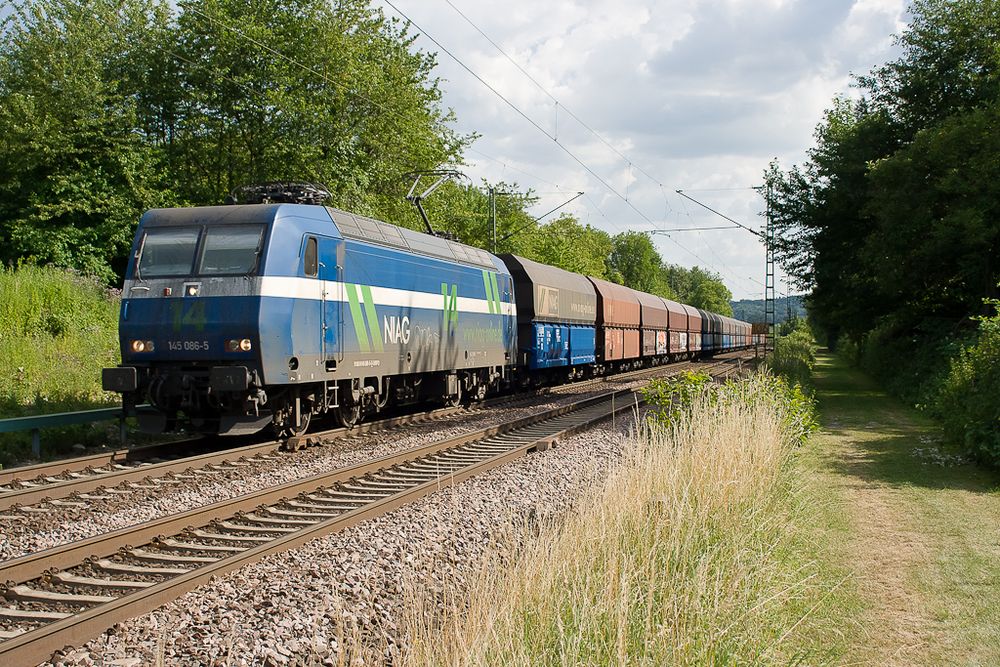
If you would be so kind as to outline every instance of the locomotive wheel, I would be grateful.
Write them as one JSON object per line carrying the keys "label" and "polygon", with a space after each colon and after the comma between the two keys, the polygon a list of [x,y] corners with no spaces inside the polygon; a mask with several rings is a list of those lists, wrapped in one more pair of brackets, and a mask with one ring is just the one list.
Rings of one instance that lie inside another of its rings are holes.
{"label": "locomotive wheel", "polygon": [[341,425],[346,428],[351,428],[361,421],[361,406],[357,404],[349,406],[342,404],[336,409],[336,418]]}
{"label": "locomotive wheel", "polygon": [[303,411],[300,420],[300,426],[296,429],[292,423],[290,418],[281,424],[274,427],[278,438],[290,438],[304,435],[308,429],[311,421],[312,412]]}
{"label": "locomotive wheel", "polygon": [[479,384],[475,387],[475,391],[470,393],[468,400],[470,404],[484,401],[488,392],[487,386],[483,384]]}
{"label": "locomotive wheel", "polygon": [[297,430],[293,425],[289,424],[287,430],[289,436],[301,436],[308,430],[311,420],[312,413],[308,411],[303,411],[300,418],[300,426]]}

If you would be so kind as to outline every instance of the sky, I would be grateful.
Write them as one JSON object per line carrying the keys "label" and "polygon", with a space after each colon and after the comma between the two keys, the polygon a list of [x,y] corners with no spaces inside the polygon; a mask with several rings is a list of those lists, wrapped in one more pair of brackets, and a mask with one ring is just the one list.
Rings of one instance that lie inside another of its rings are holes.
{"label": "sky", "polygon": [[[736,299],[764,297],[765,252],[760,239],[741,229],[663,233],[673,229],[726,226],[731,223],[677,194],[676,189],[748,227],[762,229],[764,201],[756,189],[769,162],[776,157],[784,168],[805,161],[817,123],[835,95],[851,93],[851,74],[859,75],[899,55],[892,38],[906,26],[906,0],[641,0],[373,0],[390,17],[407,17],[415,24],[416,48],[437,53],[444,105],[454,110],[458,132],[479,134],[460,169],[473,183],[503,181],[534,190],[540,199],[531,212],[539,216],[581,192],[586,194],[559,210],[612,234],[630,230],[648,232],[665,261],[687,267],[697,265],[720,274]],[[779,268],[778,293],[791,293]]]}

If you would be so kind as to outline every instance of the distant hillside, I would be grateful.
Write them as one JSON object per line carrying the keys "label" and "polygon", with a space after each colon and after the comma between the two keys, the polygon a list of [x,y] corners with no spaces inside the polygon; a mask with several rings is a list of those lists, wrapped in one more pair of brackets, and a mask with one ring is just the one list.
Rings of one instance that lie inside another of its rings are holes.
{"label": "distant hillside", "polygon": [[[731,302],[734,313],[733,318],[748,322],[763,322],[765,317],[765,303],[763,299],[743,300]],[[784,322],[791,316],[802,318],[807,317],[802,296],[780,297],[775,302],[775,315],[776,323]]]}

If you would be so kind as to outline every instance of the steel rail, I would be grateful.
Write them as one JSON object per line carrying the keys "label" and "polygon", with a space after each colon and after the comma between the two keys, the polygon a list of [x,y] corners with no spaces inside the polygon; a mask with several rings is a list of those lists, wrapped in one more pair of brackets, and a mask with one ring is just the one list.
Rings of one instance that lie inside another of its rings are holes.
{"label": "steel rail", "polygon": [[84,456],[0,470],[0,486],[70,472],[78,472],[91,468],[96,468],[114,464],[121,464],[139,458],[156,456],[168,447],[195,443],[200,440],[178,440],[174,441],[129,448],[121,448]]}
{"label": "steel rail", "polygon": [[41,576],[47,570],[53,568],[61,569],[78,563],[88,556],[114,554],[119,549],[139,541],[147,541],[161,534],[175,533],[190,525],[205,524],[222,515],[228,516],[236,512],[253,510],[260,505],[269,503],[323,486],[351,479],[395,464],[435,453],[480,439],[502,434],[514,429],[533,425],[547,419],[568,413],[602,399],[598,396],[505,423],[458,435],[433,443],[344,468],[288,482],[284,484],[144,523],[60,546],[0,563],[0,582],[21,582]]}

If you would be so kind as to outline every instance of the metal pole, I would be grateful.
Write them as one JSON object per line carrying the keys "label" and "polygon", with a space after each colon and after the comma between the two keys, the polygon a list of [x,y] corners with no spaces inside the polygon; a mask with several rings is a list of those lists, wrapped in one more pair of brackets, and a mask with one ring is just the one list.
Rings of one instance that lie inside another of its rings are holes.
{"label": "metal pole", "polygon": [[492,228],[492,249],[494,255],[497,251],[497,238],[496,215],[496,194],[494,186],[490,186],[489,191],[489,196],[491,212]]}
{"label": "metal pole", "polygon": [[774,347],[776,331],[775,302],[775,282],[774,259],[775,252],[774,243],[774,227],[771,206],[771,186],[768,182],[765,190],[766,202],[766,229],[765,233],[766,255],[765,300],[765,320],[767,331],[767,337],[765,343],[765,353]]}

